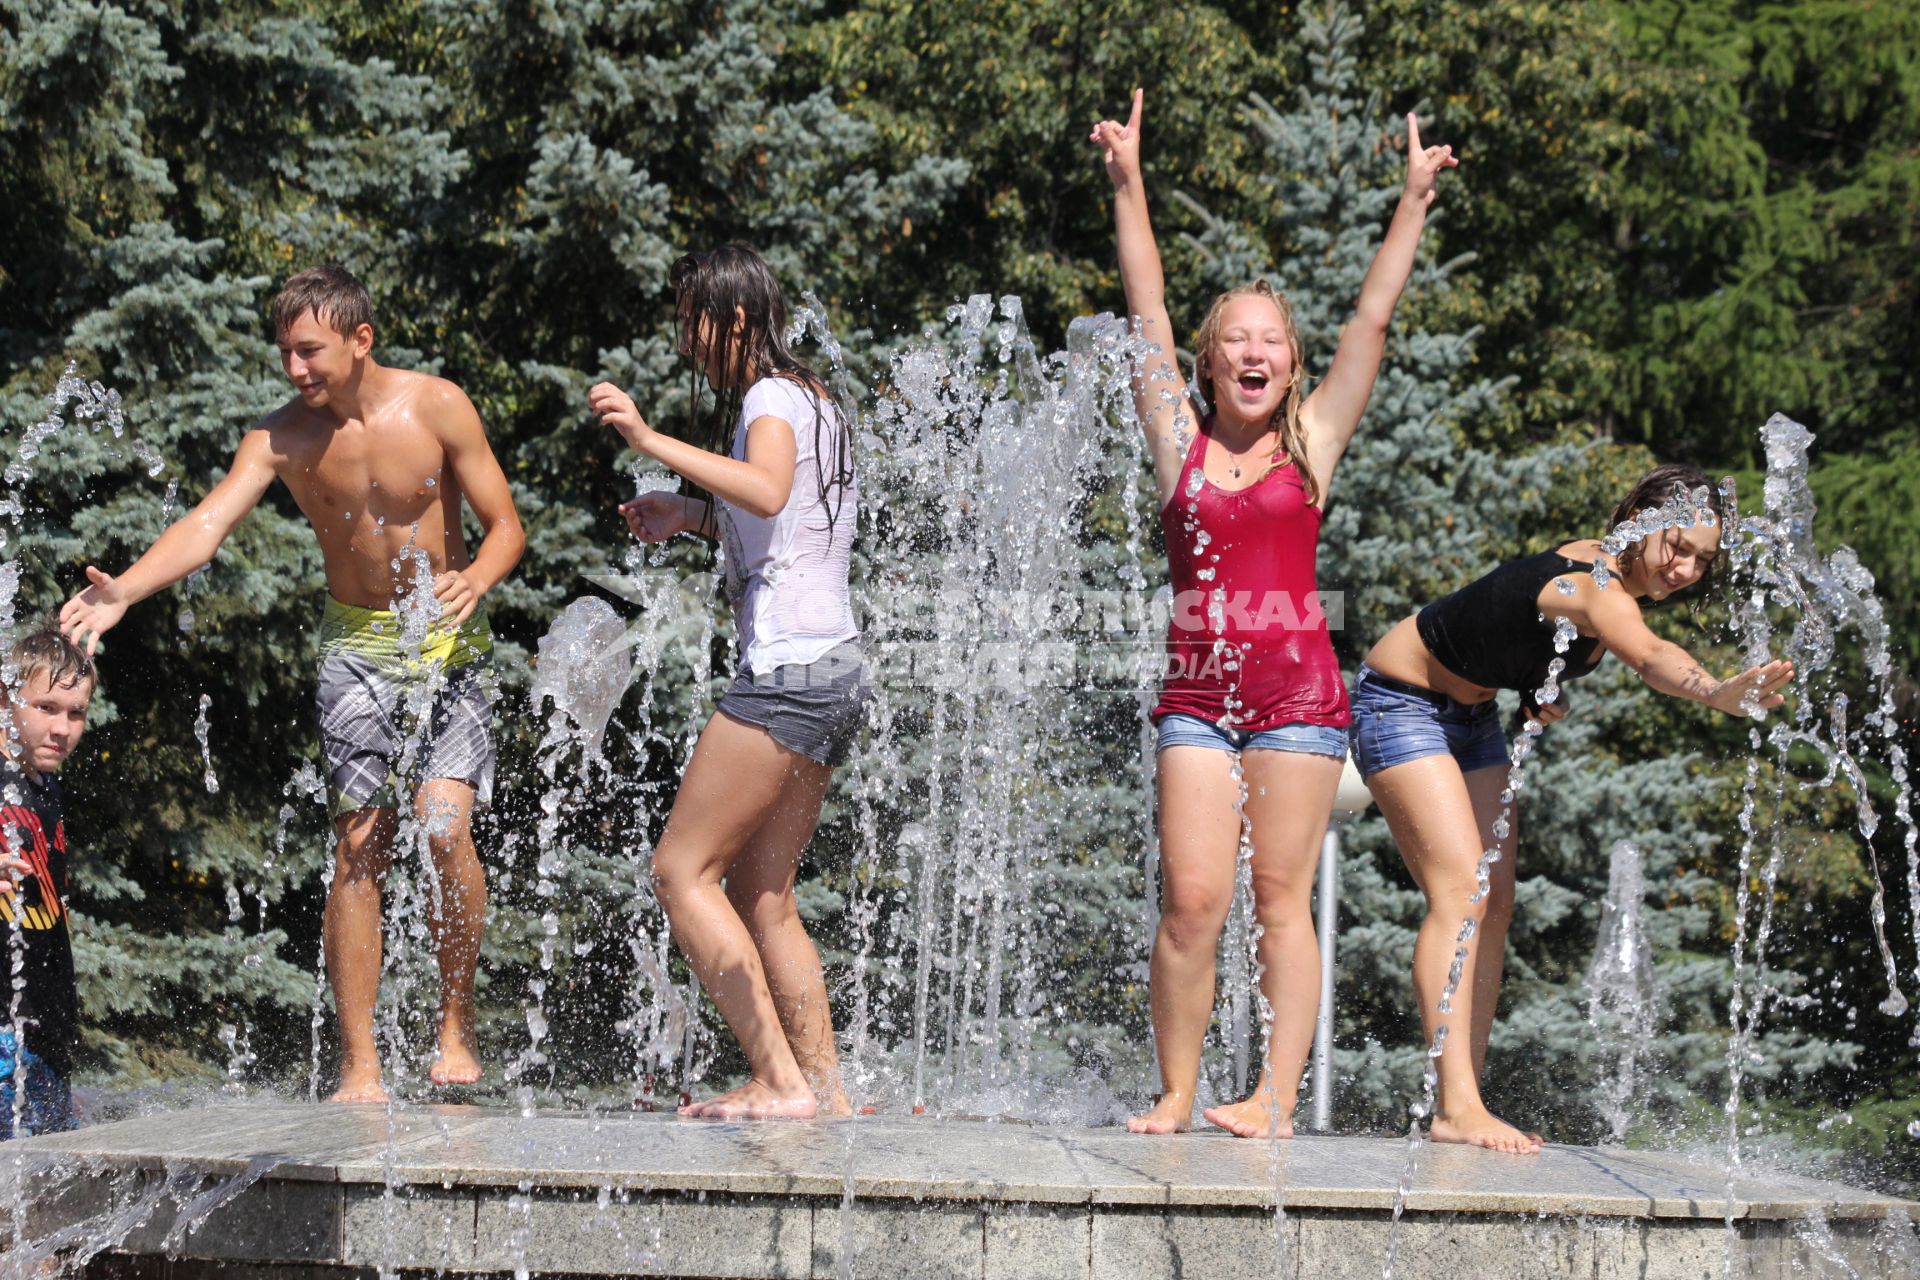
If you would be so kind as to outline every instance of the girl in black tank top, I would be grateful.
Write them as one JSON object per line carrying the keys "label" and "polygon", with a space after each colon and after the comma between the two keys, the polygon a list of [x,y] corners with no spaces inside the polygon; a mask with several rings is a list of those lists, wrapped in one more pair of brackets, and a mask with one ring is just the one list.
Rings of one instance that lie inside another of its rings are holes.
{"label": "girl in black tank top", "polygon": [[[1643,476],[1614,513],[1614,534],[1505,563],[1399,623],[1369,654],[1353,689],[1354,757],[1428,902],[1415,950],[1414,985],[1429,1045],[1444,1032],[1431,1137],[1512,1152],[1538,1151],[1541,1139],[1494,1116],[1481,1098],[1478,1064],[1483,1062],[1502,977],[1505,939],[1513,911],[1517,825],[1502,798],[1509,760],[1492,697],[1497,690],[1516,689],[1540,727],[1566,714],[1557,685],[1592,671],[1607,652],[1615,653],[1656,690],[1740,714],[1783,703],[1777,689],[1793,676],[1789,664],[1775,662],[1720,681],[1646,627],[1640,605],[1707,589],[1720,541],[1720,498],[1699,471],[1668,465]],[[1458,951],[1465,959],[1447,1013],[1439,1009]]]}
{"label": "girl in black tank top", "polygon": [[1416,616],[1417,635],[1437,661],[1465,681],[1489,689],[1509,689],[1521,692],[1529,710],[1539,710],[1531,702],[1533,691],[1545,684],[1553,657],[1562,655],[1566,669],[1558,675],[1560,683],[1589,673],[1599,664],[1599,641],[1593,636],[1579,636],[1560,655],[1555,648],[1556,628],[1539,606],[1539,597],[1549,582],[1592,572],[1594,563],[1574,560],[1556,551],[1511,561],[1421,610]]}

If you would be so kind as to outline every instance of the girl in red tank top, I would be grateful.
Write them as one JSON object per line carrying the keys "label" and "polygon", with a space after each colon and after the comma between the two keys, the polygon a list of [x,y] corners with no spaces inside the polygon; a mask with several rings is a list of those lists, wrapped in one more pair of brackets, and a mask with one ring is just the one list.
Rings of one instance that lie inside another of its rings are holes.
{"label": "girl in red tank top", "polygon": [[1315,587],[1315,553],[1327,489],[1370,396],[1393,310],[1408,277],[1440,170],[1455,164],[1448,147],[1423,147],[1410,115],[1406,187],[1329,369],[1312,396],[1306,395],[1301,346],[1287,301],[1262,280],[1215,298],[1194,342],[1196,382],[1210,407],[1197,425],[1187,408],[1140,171],[1142,92],[1136,89],[1128,122],[1103,121],[1091,132],[1114,186],[1116,233],[1128,309],[1156,349],[1135,367],[1135,403],[1154,464],[1174,597],[1162,698],[1152,715],[1159,729],[1157,784],[1162,901],[1151,966],[1151,1005],[1162,1091],[1152,1108],[1128,1122],[1135,1132],[1165,1133],[1189,1128],[1197,1093],[1201,1047],[1213,1010],[1216,947],[1231,903],[1240,849],[1250,844],[1263,999],[1272,1016],[1260,1082],[1247,1100],[1206,1109],[1205,1119],[1240,1136],[1288,1136],[1317,1014],[1319,963],[1310,905],[1313,874],[1346,753],[1347,698]]}

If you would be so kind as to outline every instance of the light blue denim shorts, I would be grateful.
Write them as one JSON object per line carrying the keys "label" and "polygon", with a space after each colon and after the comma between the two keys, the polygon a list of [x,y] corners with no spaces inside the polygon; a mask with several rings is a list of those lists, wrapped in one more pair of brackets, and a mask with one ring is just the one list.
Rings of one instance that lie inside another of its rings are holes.
{"label": "light blue denim shorts", "polygon": [[1384,678],[1363,663],[1353,688],[1351,736],[1355,763],[1363,778],[1403,763],[1433,755],[1452,755],[1463,774],[1509,764],[1509,753],[1496,701],[1466,705],[1444,695]]}
{"label": "light blue denim shorts", "polygon": [[1161,717],[1157,727],[1157,751],[1173,746],[1201,746],[1225,751],[1272,750],[1321,755],[1344,760],[1348,750],[1347,730],[1339,727],[1291,723],[1256,732],[1226,728],[1198,717],[1175,713]]}

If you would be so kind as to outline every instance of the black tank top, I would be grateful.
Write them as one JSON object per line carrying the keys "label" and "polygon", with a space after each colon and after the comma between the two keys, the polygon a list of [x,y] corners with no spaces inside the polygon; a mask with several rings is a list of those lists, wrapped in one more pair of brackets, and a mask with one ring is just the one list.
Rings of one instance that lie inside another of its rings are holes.
{"label": "black tank top", "polygon": [[[1539,593],[1551,579],[1565,574],[1591,571],[1593,566],[1550,551],[1503,564],[1471,583],[1423,608],[1416,617],[1417,632],[1431,654],[1446,668],[1467,682],[1486,688],[1518,690],[1530,702],[1535,689],[1544,684],[1554,653],[1554,626],[1544,619],[1538,604]],[[1598,665],[1598,638],[1578,637],[1568,646],[1561,682],[1588,674]]]}

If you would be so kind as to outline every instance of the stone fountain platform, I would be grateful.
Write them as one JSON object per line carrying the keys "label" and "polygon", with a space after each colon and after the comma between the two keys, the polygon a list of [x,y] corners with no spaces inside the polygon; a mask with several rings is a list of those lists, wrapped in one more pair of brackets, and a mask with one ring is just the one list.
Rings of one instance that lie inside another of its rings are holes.
{"label": "stone fountain platform", "polygon": [[[383,1269],[700,1277],[962,1277],[985,1280],[1380,1276],[1407,1146],[1397,1139],[1311,1137],[1266,1144],[1209,1132],[1155,1139],[1109,1130],[909,1117],[735,1124],[648,1114],[537,1114],[455,1106],[384,1108],[260,1103],[159,1114],[0,1146],[0,1165],[23,1172],[30,1189],[27,1240],[82,1222],[77,1239],[116,1233],[119,1245],[87,1268],[98,1277],[357,1278]],[[1908,1219],[1920,1206],[1834,1183],[1745,1172],[1735,1182],[1729,1234],[1725,1167],[1673,1154],[1551,1146],[1534,1158],[1427,1145],[1401,1229],[1397,1277],[1720,1278],[1731,1246],[1734,1276],[1912,1276],[1920,1248]]]}

